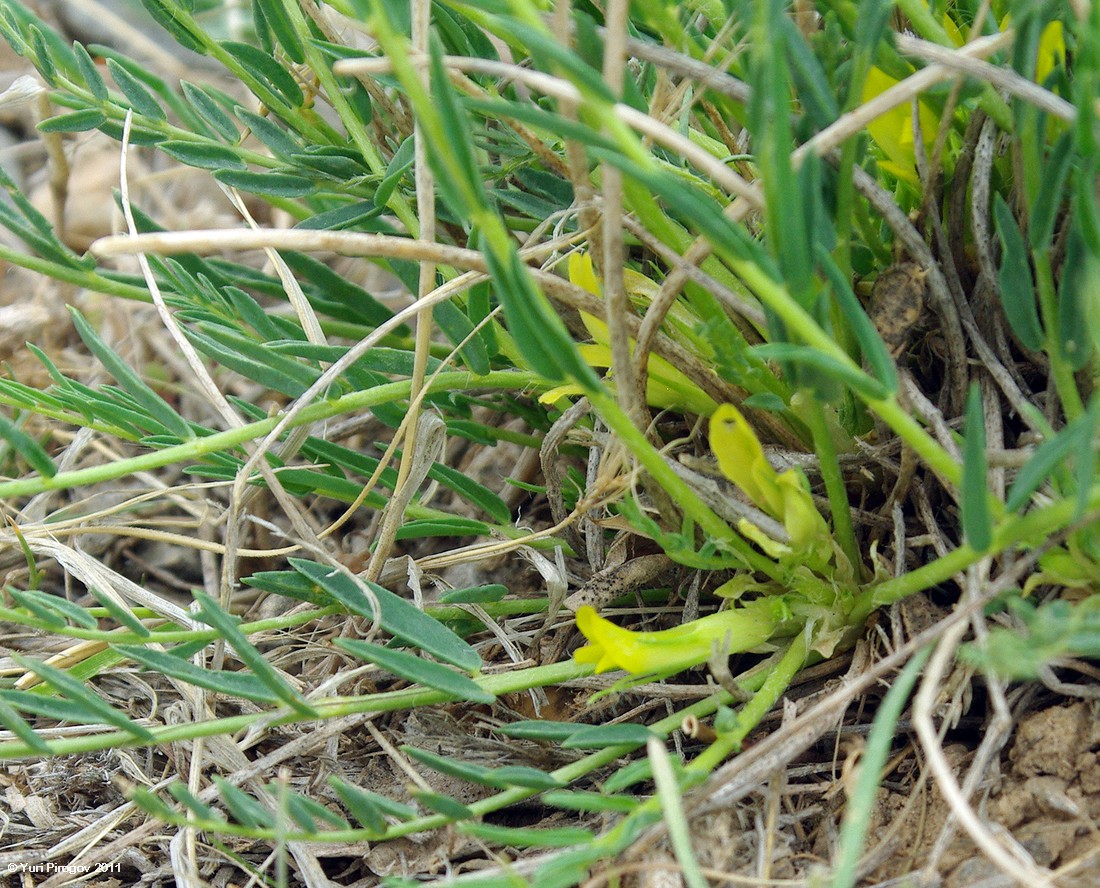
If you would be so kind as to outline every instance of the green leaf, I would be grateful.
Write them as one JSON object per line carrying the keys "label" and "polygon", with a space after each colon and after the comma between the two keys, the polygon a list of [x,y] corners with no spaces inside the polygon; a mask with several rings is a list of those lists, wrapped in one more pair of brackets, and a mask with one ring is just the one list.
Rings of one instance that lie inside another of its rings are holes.
{"label": "green leaf", "polygon": [[276,93],[292,108],[301,107],[304,103],[304,95],[293,75],[280,65],[277,61],[257,47],[248,44],[225,40],[218,44],[235,59],[245,71],[257,80],[263,83]]}
{"label": "green leaf", "polygon": [[107,101],[109,97],[109,92],[106,84],[97,66],[83,45],[74,40],[72,47],[76,64],[85,83],[92,95],[99,101]]}
{"label": "green leaf", "polygon": [[362,592],[359,583],[344,574],[312,561],[290,558],[289,563],[295,570],[315,583],[325,592],[353,613],[374,620],[376,603],[379,610],[378,620],[382,629],[441,660],[472,673],[482,667],[481,658],[470,645],[442,624],[397,595],[374,583],[363,581],[374,595],[374,602]]}
{"label": "green leaf", "polygon": [[612,725],[596,725],[582,726],[561,743],[563,749],[599,749],[619,745],[644,745],[650,737],[655,736],[646,726],[635,724],[616,724]]}
{"label": "green leaf", "polygon": [[76,626],[88,629],[97,629],[98,621],[83,608],[63,597],[32,589],[22,590],[10,587],[6,590],[16,602],[39,616],[43,619],[60,626],[66,626],[66,619]]}
{"label": "green leaf", "polygon": [[498,728],[499,732],[513,738],[562,742],[586,726],[570,722],[562,722],[535,720],[514,722]]}
{"label": "green leaf", "polygon": [[135,113],[154,120],[167,120],[166,113],[148,89],[138,79],[112,58],[107,58],[106,65],[116,84],[129,102]]}
{"label": "green leaf", "polygon": [[238,106],[234,108],[234,113],[252,132],[258,138],[271,149],[274,154],[284,159],[288,159],[303,151],[304,147],[287,133],[283,128],[268,118]]}
{"label": "green leaf", "polygon": [[470,809],[456,800],[448,796],[432,792],[413,791],[412,795],[423,806],[451,820],[459,821],[472,819],[474,815]]}
{"label": "green leaf", "polygon": [[250,796],[218,775],[214,775],[212,781],[216,786],[220,796],[228,811],[237,822],[247,827],[269,829],[275,826],[274,815],[268,811]]}
{"label": "green leaf", "polygon": [[506,586],[499,584],[490,584],[488,585],[451,590],[442,594],[439,599],[440,605],[495,603],[507,595],[509,590]]}
{"label": "green leaf", "polygon": [[407,521],[397,530],[396,539],[403,540],[431,537],[475,536],[487,536],[490,532],[489,526],[483,522],[459,517],[445,519],[427,519]]}
{"label": "green leaf", "polygon": [[86,109],[49,118],[44,120],[36,126],[37,131],[45,133],[56,132],[83,132],[95,129],[103,124],[106,120],[106,116],[97,109]]}
{"label": "green leaf", "polygon": [[389,815],[401,821],[406,821],[416,817],[416,811],[411,807],[346,782],[336,777],[330,777],[329,782],[349,811],[366,829],[382,834],[387,827],[382,815]]}
{"label": "green leaf", "polygon": [[280,44],[289,60],[297,64],[303,64],[305,60],[304,48],[292,21],[286,10],[283,0],[254,0],[255,4],[260,9],[269,27]]}
{"label": "green leaf", "polygon": [[351,228],[355,228],[365,222],[378,217],[382,211],[382,207],[378,206],[372,201],[361,201],[310,216],[296,224],[294,228],[298,230],[343,230]]}
{"label": "green leaf", "polygon": [[440,773],[462,780],[484,786],[490,786],[494,785],[490,777],[491,769],[477,764],[463,762],[451,757],[438,755],[409,745],[402,745],[400,749],[414,759]]}
{"label": "green leaf", "polygon": [[97,588],[92,586],[89,591],[96,599],[109,613],[114,620],[140,637],[145,638],[151,637],[152,633],[133,613]]}
{"label": "green leaf", "polygon": [[265,785],[268,791],[286,805],[286,809],[292,819],[304,832],[316,832],[318,821],[340,829],[348,829],[349,825],[346,820],[327,809],[324,805],[290,790],[278,783],[272,782]]}
{"label": "green leaf", "polygon": [[190,684],[229,696],[242,698],[265,704],[277,704],[281,698],[254,675],[238,672],[215,671],[199,667],[189,661],[173,654],[135,645],[119,644],[111,646],[124,656],[157,673],[184,681]]}
{"label": "green leaf", "polygon": [[1073,130],[1067,130],[1057,141],[1047,160],[1042,173],[1042,182],[1033,205],[1030,209],[1028,220],[1028,240],[1032,249],[1038,251],[1051,249],[1055,223],[1062,205],[1066,182],[1073,159]]}
{"label": "green leaf", "polygon": [[162,398],[145,383],[98,335],[75,306],[69,306],[73,322],[80,337],[97,358],[114,377],[128,394],[153,418],[173,434],[186,441],[195,437],[189,424]]}
{"label": "green leaf", "polygon": [[985,430],[982,400],[979,387],[974,383],[970,390],[966,405],[965,434],[960,504],[964,538],[978,552],[986,551],[992,543],[992,519],[988,499],[989,495],[985,446]]}
{"label": "green leaf", "polygon": [[1075,218],[1068,235],[1058,294],[1058,338],[1064,357],[1074,372],[1081,370],[1100,346],[1100,256],[1087,246],[1079,220]]}
{"label": "green leaf", "polygon": [[275,197],[296,198],[311,194],[314,190],[313,183],[308,179],[291,174],[268,172],[256,172],[232,169],[223,169],[214,171],[214,178],[223,184],[246,192]]}
{"label": "green leaf", "polygon": [[511,786],[515,786],[529,789],[546,790],[559,788],[562,784],[560,780],[548,773],[532,767],[522,766],[504,766],[499,768],[492,769],[489,775],[490,784],[503,789]]}
{"label": "green leaf", "polygon": [[94,714],[96,719],[113,726],[144,742],[150,743],[155,742],[155,736],[145,727],[133,721],[110,705],[79,681],[64,671],[46,663],[32,660],[16,653],[12,653],[12,658],[23,668],[33,672],[71,701],[86,711]]}
{"label": "green leaf", "polygon": [[463,342],[460,353],[468,368],[477,375],[486,375],[491,369],[488,353],[481,338],[473,335],[474,327],[469,318],[450,301],[437,304],[433,311],[433,318],[452,344],[456,346]]}
{"label": "green leaf", "polygon": [[220,136],[230,142],[235,142],[239,137],[238,130],[232,119],[205,89],[187,81],[180,82],[184,96],[197,115],[204,121]]}
{"label": "green leaf", "polygon": [[591,842],[595,834],[583,828],[517,828],[477,822],[464,822],[457,825],[459,831],[485,841],[516,848],[561,848]]}
{"label": "green leaf", "polygon": [[391,673],[412,682],[440,691],[457,699],[473,703],[491,703],[495,701],[495,695],[483,689],[467,676],[439,664],[428,661],[408,652],[385,647],[357,639],[337,638],[335,644],[355,656],[379,666]]}
{"label": "green leaf", "polygon": [[22,740],[33,753],[45,757],[51,754],[48,744],[29,725],[7,701],[0,697],[0,723],[20,740]]}
{"label": "green leaf", "polygon": [[196,616],[216,630],[242,661],[265,686],[300,715],[316,718],[317,713],[301,695],[267,661],[263,656],[248,640],[238,627],[239,618],[235,618],[222,609],[214,599],[196,589],[193,594],[200,607]]}
{"label": "green leaf", "polygon": [[216,143],[170,140],[158,144],[158,148],[165,153],[188,166],[212,170],[225,169],[242,170],[246,169],[246,164],[233,149]]}
{"label": "green leaf", "polygon": [[560,790],[545,793],[541,798],[543,803],[555,807],[588,813],[601,813],[608,812],[627,813],[633,811],[640,803],[638,799],[625,796],[579,791]]}
{"label": "green leaf", "polygon": [[753,347],[753,352],[762,358],[779,362],[789,362],[804,365],[849,386],[856,393],[873,400],[881,400],[888,397],[888,391],[884,385],[858,368],[844,363],[811,347],[786,343],[772,343]]}
{"label": "green leaf", "polygon": [[999,276],[1002,303],[1011,328],[1022,344],[1033,351],[1041,350],[1043,344],[1044,334],[1040,323],[1026,245],[1011,211],[1000,194],[995,194],[993,211],[995,224],[1002,243],[1002,255]]}
{"label": "green leaf", "polygon": [[195,52],[206,55],[207,51],[206,46],[192,34],[186,23],[194,23],[194,19],[179,10],[179,4],[168,5],[162,0],[140,0],[142,5],[160,26],[164,28],[180,45]]}
{"label": "green leaf", "polygon": [[819,242],[815,247],[815,256],[830,283],[833,293],[850,330],[856,338],[863,358],[877,381],[882,384],[888,394],[895,394],[899,385],[896,366],[884,342],[828,251]]}
{"label": "green leaf", "polygon": [[177,801],[193,812],[202,820],[226,822],[223,814],[206,803],[190,792],[183,783],[176,781],[166,787],[167,792]]}
{"label": "green leaf", "polygon": [[7,441],[16,453],[21,457],[36,471],[44,477],[51,478],[57,474],[57,467],[54,461],[44,449],[30,436],[4,416],[0,414],[0,437]]}

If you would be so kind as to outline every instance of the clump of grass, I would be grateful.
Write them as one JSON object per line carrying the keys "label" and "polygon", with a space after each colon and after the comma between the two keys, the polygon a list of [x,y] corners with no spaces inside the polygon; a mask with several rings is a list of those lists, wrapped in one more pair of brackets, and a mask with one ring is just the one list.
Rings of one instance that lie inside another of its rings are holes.
{"label": "clump of grass", "polygon": [[[38,70],[45,116],[37,126],[59,164],[62,135],[97,130],[120,141],[122,234],[99,240],[82,256],[65,244],[62,212],[48,219],[7,177],[0,221],[20,242],[0,249],[4,261],[85,291],[139,304],[172,362],[138,365],[89,312],[71,307],[73,328],[96,370],[76,373],[33,345],[49,385],[0,378],[8,546],[27,566],[8,577],[1,618],[34,638],[73,645],[57,657],[28,656],[37,644],[14,644],[0,701],[0,757],[19,760],[142,747],[150,779],[128,792],[132,809],[195,843],[245,842],[233,865],[281,882],[318,883],[315,843],[386,845],[423,832],[458,838],[499,865],[489,878],[567,886],[628,871],[664,831],[687,882],[704,884],[690,819],[741,799],[823,736],[872,683],[905,667],[874,721],[868,755],[828,869],[837,887],[867,874],[867,812],[908,694],[931,656],[910,715],[930,768],[963,828],[1001,870],[1037,876],[975,818],[967,797],[1008,736],[1003,718],[987,733],[961,786],[940,749],[935,698],[968,630],[967,661],[985,670],[992,711],[1003,716],[1009,678],[1055,677],[1068,656],[1092,656],[1097,553],[1095,284],[1100,245],[1093,110],[1100,73],[1100,11],[1055,3],[795,3],[555,5],[256,0],[244,32],[217,38],[186,0],[147,0],[148,11],[181,45],[221,64],[231,83],[173,82],[111,48],[69,44],[15,0],[0,0],[0,34]],[[841,668],[872,617],[933,589],[955,609],[927,631],[893,632],[890,649],[837,692],[774,731],[766,719],[795,685]],[[231,230],[178,230],[130,195],[135,156],[191,168],[220,186],[243,221]],[[195,569],[178,582],[153,563],[142,577],[82,546],[96,534],[154,542]],[[326,763],[320,782],[302,768],[325,742],[365,768],[376,752],[390,757],[399,781]],[[465,472],[456,459],[514,447],[517,471]],[[106,695],[116,681],[155,688],[151,711]],[[436,736],[401,726],[429,713],[448,713],[454,724]],[[399,311],[371,289],[386,281],[411,298]],[[664,680],[695,668],[655,718]],[[563,686],[602,689],[575,711]],[[54,166],[57,208],[78,192]],[[446,588],[496,558],[500,574]],[[521,804],[539,811],[535,828],[508,819]],[[535,564],[542,582],[520,589],[523,563]],[[127,498],[103,508],[96,497],[121,487]],[[210,874],[193,853],[189,879]],[[600,685],[593,672],[630,672]]]}

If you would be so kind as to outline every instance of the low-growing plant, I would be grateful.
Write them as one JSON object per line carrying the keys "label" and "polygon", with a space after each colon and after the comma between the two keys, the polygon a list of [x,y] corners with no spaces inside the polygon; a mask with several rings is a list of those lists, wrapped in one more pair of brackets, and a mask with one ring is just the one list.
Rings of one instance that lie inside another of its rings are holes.
{"label": "low-growing plant", "polygon": [[[965,658],[997,677],[1032,678],[1068,656],[1093,657],[1097,550],[1096,363],[1100,253],[1095,107],[1100,79],[1100,8],[1081,2],[784,2],[604,3],[255,0],[241,34],[207,26],[219,4],[142,0],[160,28],[229,75],[175,82],[113,48],[69,43],[16,0],[0,0],[0,35],[37,70],[43,139],[95,130],[119,140],[123,232],[78,253],[64,239],[63,214],[46,215],[3,173],[4,261],[110,300],[70,307],[74,332],[99,369],[70,371],[49,349],[28,345],[50,384],[0,378],[7,545],[27,567],[8,578],[0,618],[35,637],[74,640],[64,657],[13,656],[0,696],[0,758],[19,759],[134,747],[188,749],[228,742],[239,757],[128,791],[138,811],[216,844],[237,836],[275,849],[277,882],[317,864],[306,843],[383,843],[446,827],[490,852],[500,869],[483,882],[575,885],[662,823],[687,882],[706,884],[690,843],[690,806],[806,670],[852,649],[876,612],[966,576],[956,613],[982,625]],[[261,776],[244,776],[242,749],[311,733],[377,747],[446,778],[383,794],[336,768],[308,787],[277,778],[279,755]],[[517,715],[546,688],[622,669],[600,694],[627,694],[707,663],[715,680],[697,702],[605,725],[596,707],[542,721]],[[155,163],[194,168],[220,186],[244,221],[237,229],[181,230],[130,195],[137,153]],[[396,750],[365,717],[464,705],[479,716],[478,732],[543,750],[490,763],[408,743]],[[84,551],[80,541],[98,533],[149,540],[208,559],[185,604]],[[126,303],[148,303],[177,353],[169,371],[136,364],[99,326]],[[170,723],[161,706],[144,719],[104,699],[96,680],[139,670],[154,676],[187,715]],[[431,593],[430,573],[504,557],[514,577],[523,557],[537,566],[546,588],[525,594],[510,580]],[[447,454],[506,444],[540,472],[516,479],[464,472]],[[868,756],[878,772],[927,649],[885,700]],[[855,884],[869,818],[846,814],[832,884]],[[531,800],[574,819],[531,829],[489,817]],[[684,723],[712,722],[710,741],[670,761],[665,744]],[[363,267],[414,298],[399,312],[362,280]],[[291,603],[278,611],[249,609],[248,589]],[[979,614],[996,600],[1003,625],[988,634]],[[103,508],[95,497],[114,485],[128,498]],[[878,779],[861,778],[858,804],[869,805]],[[370,541],[360,554],[343,544],[352,529]]]}

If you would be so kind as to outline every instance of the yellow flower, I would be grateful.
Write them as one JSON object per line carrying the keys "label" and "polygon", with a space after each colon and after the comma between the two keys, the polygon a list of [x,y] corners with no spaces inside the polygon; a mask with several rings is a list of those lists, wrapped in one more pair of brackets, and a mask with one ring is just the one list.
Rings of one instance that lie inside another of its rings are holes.
{"label": "yellow flower", "polygon": [[[673,408],[708,417],[717,407],[716,402],[688,377],[666,360],[652,353],[647,360],[648,375],[646,395],[648,404],[663,409]],[[582,319],[593,339],[593,344],[579,346],[579,352],[586,363],[595,368],[610,368],[612,362],[608,327],[604,321],[581,311]],[[591,258],[588,254],[572,253],[569,260],[569,274],[571,282],[598,296],[602,291],[593,269]],[[562,385],[546,392],[539,398],[542,403],[556,403],[561,397],[583,394],[581,387],[574,385]],[[627,278],[631,292],[648,292],[651,298],[655,287],[654,283],[639,275],[628,273]]]}
{"label": "yellow flower", "polygon": [[[916,159],[911,104],[907,102],[878,117],[868,124],[868,130],[875,143],[887,158],[878,164],[879,168],[915,186],[919,185],[919,178],[916,171]],[[862,99],[865,103],[881,94],[899,82],[876,67],[871,67],[863,85]],[[931,150],[937,131],[939,122],[934,113],[923,103],[919,103],[919,115],[922,139],[927,153]]]}
{"label": "yellow flower", "polygon": [[763,646],[792,614],[781,597],[757,599],[668,630],[649,632],[624,629],[601,617],[589,606],[580,607],[576,616],[577,626],[590,643],[575,652],[574,657],[579,663],[596,663],[596,673],[620,669],[636,674],[655,674],[670,675],[706,661],[716,643],[724,648],[727,635],[729,639],[729,653],[742,653]]}
{"label": "yellow flower", "polygon": [[792,554],[815,570],[822,570],[832,557],[831,535],[824,519],[818,511],[800,473],[793,468],[778,474],[768,462],[759,439],[743,415],[732,404],[723,404],[717,408],[710,420],[710,442],[723,475],[739,487],[759,509],[782,523],[790,538],[789,548],[770,540],[757,528],[744,519],[739,524],[740,531],[776,559]]}

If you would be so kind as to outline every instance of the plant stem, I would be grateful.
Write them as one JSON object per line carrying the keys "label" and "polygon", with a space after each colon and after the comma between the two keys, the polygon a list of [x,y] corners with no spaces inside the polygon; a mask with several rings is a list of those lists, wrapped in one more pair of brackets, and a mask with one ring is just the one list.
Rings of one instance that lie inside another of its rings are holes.
{"label": "plant stem", "polygon": [[813,436],[814,445],[830,505],[835,537],[852,567],[854,577],[858,580],[862,572],[862,561],[851,518],[851,508],[833,439],[829,429],[823,405],[808,391],[805,396],[806,413],[805,418]]}
{"label": "plant stem", "polygon": [[[0,499],[37,494],[46,490],[61,490],[113,480],[131,474],[186,461],[200,459],[211,454],[230,450],[248,441],[260,438],[271,432],[280,421],[279,415],[256,422],[113,463],[60,473],[51,478],[35,477],[0,483]],[[289,425],[287,430],[335,416],[369,408],[410,396],[410,382],[406,380],[390,383],[311,405],[300,412]],[[543,385],[543,379],[538,374],[522,371],[497,371],[481,376],[461,371],[438,374],[427,387],[429,392],[452,391],[463,389],[509,389],[518,390]]]}

